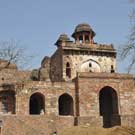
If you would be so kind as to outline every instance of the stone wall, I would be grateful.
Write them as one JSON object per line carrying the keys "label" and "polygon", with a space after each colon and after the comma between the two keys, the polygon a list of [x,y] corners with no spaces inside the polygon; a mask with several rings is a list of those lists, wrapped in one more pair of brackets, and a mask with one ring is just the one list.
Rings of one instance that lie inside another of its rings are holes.
{"label": "stone wall", "polygon": [[[27,123],[34,123],[38,117],[39,124],[43,124],[43,120],[47,125],[41,132],[47,131],[49,133],[57,129],[58,131],[68,126],[87,124],[92,125],[99,126],[103,126],[103,122],[104,120],[100,113],[100,99],[99,101],[100,92],[103,88],[108,87],[112,88],[117,94],[118,100],[118,116],[112,116],[111,121],[114,124],[114,126],[118,119],[121,125],[131,125],[134,123],[135,105],[135,95],[134,97],[135,89],[135,84],[134,80],[132,76],[128,74],[104,73],[78,73],[78,76],[73,81],[63,82],[59,82],[31,81],[29,78],[29,72],[26,72],[14,70],[8,70],[6,69],[2,71],[1,70],[0,74],[3,79],[0,80],[0,91],[8,91],[10,90],[15,91],[15,114],[5,114],[7,115],[1,113],[1,118],[7,121],[6,116],[9,116],[9,120],[17,121],[18,126],[20,122],[30,126],[31,125]],[[35,115],[30,115],[30,100],[33,95],[39,93],[44,97],[45,112],[41,114]],[[59,114],[59,99],[62,94],[67,94],[71,96],[73,100],[73,115],[67,115],[63,116]],[[29,129],[35,128],[35,131],[40,129],[39,128],[33,127],[34,125]],[[26,130],[27,132],[25,125],[23,131]],[[53,128],[55,124],[56,128],[54,129]],[[21,128],[19,126],[16,130]],[[14,87],[8,87],[12,85]],[[10,125],[11,127],[15,125]]]}
{"label": "stone wall", "polygon": [[[6,115],[4,116],[0,116],[0,120],[2,127],[2,135],[52,135],[53,132],[57,132],[57,134],[60,134],[63,130],[71,127],[74,126],[74,117],[70,116],[67,117],[55,116],[46,115],[46,116],[41,115],[37,116],[33,115],[29,116],[23,115]],[[102,126],[102,118],[100,117],[79,117],[78,120],[79,121],[79,125],[84,125],[91,126],[89,125],[96,126]],[[127,126],[134,127],[135,121],[135,115],[123,115],[125,116],[121,116],[122,126]]]}
{"label": "stone wall", "polygon": [[102,117],[97,116],[95,117],[85,116],[84,118],[83,116],[81,117],[82,116],[78,117],[78,125],[90,125],[100,127],[104,126],[103,125],[103,121]]}
{"label": "stone wall", "polygon": [[45,57],[42,61],[41,64],[41,68],[39,70],[39,80],[42,81],[50,81],[50,58],[46,56]]}
{"label": "stone wall", "polygon": [[121,115],[121,125],[124,126],[135,127],[135,115]]}
{"label": "stone wall", "polygon": [[10,116],[11,115],[7,115],[5,116],[0,116],[0,119],[2,123],[2,135],[52,135],[53,132],[57,132],[59,135],[59,133],[61,130],[62,129],[72,127],[74,122],[74,118],[70,116],[71,117],[67,117],[49,116],[24,116],[20,115],[18,116],[14,115]]}
{"label": "stone wall", "polygon": [[[72,52],[69,50],[63,50],[65,51],[69,51],[69,54],[64,53],[63,58],[63,77],[66,81],[67,80],[66,73],[66,63],[69,62],[71,66],[71,79],[75,78],[76,77],[76,73],[79,72],[84,72],[84,71],[83,67],[82,67],[84,63],[88,63],[86,66],[87,66],[88,69],[85,69],[85,72],[90,72],[91,69],[91,72],[106,72],[110,73],[111,71],[111,67],[112,65],[115,72],[116,68],[116,58],[112,56],[105,56],[107,55],[103,56],[99,54],[99,56],[98,53],[95,53],[93,56],[90,52],[90,54],[86,53],[88,54],[83,54],[75,55],[77,54],[73,54],[72,55],[73,51]],[[96,62],[97,63],[95,67],[88,67],[90,66],[88,65],[90,61],[91,62],[91,60],[93,64],[94,62],[94,66]],[[95,70],[98,69],[100,70]]]}
{"label": "stone wall", "polygon": [[16,96],[17,100],[17,109],[16,107],[17,114],[24,114],[29,115],[29,103],[31,95],[33,95],[35,93],[41,93],[45,98],[45,115],[53,114],[55,115],[59,115],[58,112],[58,101],[60,96],[66,93],[70,95],[73,99],[74,103],[74,114],[75,112],[75,88],[74,83],[66,83],[62,82],[57,83],[45,82],[42,81],[38,82],[32,81],[28,83],[27,83],[18,95]]}
{"label": "stone wall", "polygon": [[101,74],[95,73],[97,74],[91,73],[80,73],[78,81],[79,89],[79,98],[80,116],[98,116],[100,115],[99,108],[99,93],[101,89],[107,86],[111,87],[112,88],[116,91],[118,98],[118,107],[119,113],[120,115],[133,114],[135,113],[134,104],[135,100],[134,95],[135,91],[134,86],[134,81],[132,77],[133,76],[127,75],[115,74],[111,74],[99,73]]}

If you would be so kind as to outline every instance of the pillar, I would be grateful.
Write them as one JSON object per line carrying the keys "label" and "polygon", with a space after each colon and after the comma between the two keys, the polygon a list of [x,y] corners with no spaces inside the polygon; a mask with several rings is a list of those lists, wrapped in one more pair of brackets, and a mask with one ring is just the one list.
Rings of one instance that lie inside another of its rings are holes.
{"label": "pillar", "polygon": [[85,43],[85,34],[83,34],[83,43]]}

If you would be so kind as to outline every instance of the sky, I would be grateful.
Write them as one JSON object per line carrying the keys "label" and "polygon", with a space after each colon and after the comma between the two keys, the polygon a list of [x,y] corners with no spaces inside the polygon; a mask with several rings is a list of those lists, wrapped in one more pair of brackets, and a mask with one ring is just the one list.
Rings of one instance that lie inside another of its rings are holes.
{"label": "sky", "polygon": [[[128,36],[130,33],[130,20],[129,16],[132,10],[132,6],[129,2],[129,0],[0,0],[0,41],[5,41],[13,39],[20,42],[20,44],[27,48],[27,53],[31,55],[35,55],[31,63],[31,68],[36,68],[40,67],[41,60],[46,56],[51,56],[56,49],[55,43],[61,33],[66,33],[70,38],[77,24],[84,23],[84,22],[89,24],[96,33],[95,42],[103,44],[114,44],[116,49],[121,45],[125,44],[128,40]],[[117,67],[118,72],[125,72],[127,63],[122,62],[117,60],[118,69]]]}

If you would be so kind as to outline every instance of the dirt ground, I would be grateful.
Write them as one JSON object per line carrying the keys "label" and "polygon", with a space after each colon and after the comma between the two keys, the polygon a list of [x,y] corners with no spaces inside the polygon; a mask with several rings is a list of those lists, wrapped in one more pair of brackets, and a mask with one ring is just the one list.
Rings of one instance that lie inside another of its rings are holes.
{"label": "dirt ground", "polygon": [[111,128],[102,128],[98,127],[82,126],[77,126],[79,127],[75,127],[63,130],[60,134],[61,135],[135,135],[135,128],[127,127],[122,127],[118,126]]}

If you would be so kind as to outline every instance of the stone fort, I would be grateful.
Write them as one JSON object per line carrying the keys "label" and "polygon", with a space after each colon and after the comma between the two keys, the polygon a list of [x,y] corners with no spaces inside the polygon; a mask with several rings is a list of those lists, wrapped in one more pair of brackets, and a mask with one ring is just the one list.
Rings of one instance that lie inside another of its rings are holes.
{"label": "stone fort", "polygon": [[75,41],[71,41],[69,37],[65,34],[61,34],[55,44],[57,48],[53,55],[51,57],[45,56],[41,63],[41,67],[32,71],[20,71],[15,64],[11,64],[7,67],[7,61],[1,60],[0,63],[0,124],[3,135],[38,135],[43,134],[47,135],[60,133],[65,128],[80,125],[84,125],[99,126],[107,128],[118,125],[127,126],[135,126],[135,81],[132,75],[126,74],[121,74],[116,72],[116,57],[117,53],[112,44],[100,44],[95,42],[94,38],[96,34],[93,30],[90,25],[84,23],[76,26],[72,36]]}

